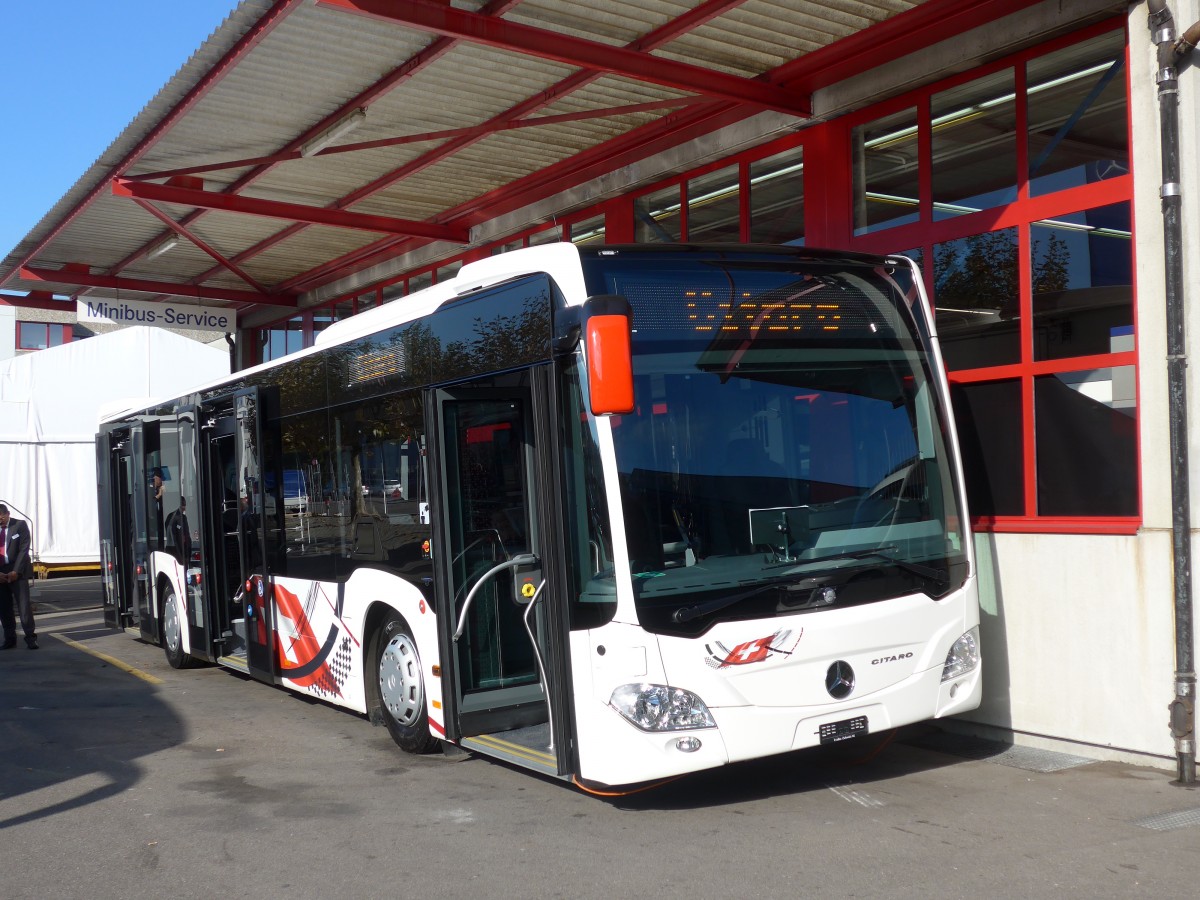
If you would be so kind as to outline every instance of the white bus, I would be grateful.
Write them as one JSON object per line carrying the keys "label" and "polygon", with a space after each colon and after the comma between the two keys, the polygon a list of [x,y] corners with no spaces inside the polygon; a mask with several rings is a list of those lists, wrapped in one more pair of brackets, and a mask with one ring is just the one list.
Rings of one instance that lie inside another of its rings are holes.
{"label": "white bus", "polygon": [[[671,245],[582,248],[564,243],[517,251],[465,265],[454,279],[328,327],[312,348],[102,422],[97,443],[106,621],[162,645],[172,666],[212,662],[366,715],[409,753],[455,746],[589,787],[629,785],[873,733],[974,708],[981,694],[976,577],[948,394],[930,309],[910,260],[788,247]],[[287,504],[279,489],[293,469],[306,472],[307,504]]]}

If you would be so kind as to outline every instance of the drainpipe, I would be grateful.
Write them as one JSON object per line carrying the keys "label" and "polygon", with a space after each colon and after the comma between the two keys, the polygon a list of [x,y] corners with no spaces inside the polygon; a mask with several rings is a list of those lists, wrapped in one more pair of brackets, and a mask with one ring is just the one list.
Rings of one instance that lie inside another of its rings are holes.
{"label": "drainpipe", "polygon": [[1189,53],[1200,30],[1200,22],[1192,26],[1178,43],[1175,39],[1173,17],[1164,0],[1148,0],[1148,22],[1157,50],[1156,79],[1158,90],[1162,168],[1161,189],[1166,279],[1167,365],[1170,428],[1175,644],[1175,696],[1169,707],[1169,722],[1177,753],[1177,785],[1192,786],[1196,779],[1195,704],[1197,683],[1194,661],[1193,602],[1191,584],[1191,540],[1186,378],[1187,364],[1183,288],[1182,201],[1180,184],[1177,62]]}

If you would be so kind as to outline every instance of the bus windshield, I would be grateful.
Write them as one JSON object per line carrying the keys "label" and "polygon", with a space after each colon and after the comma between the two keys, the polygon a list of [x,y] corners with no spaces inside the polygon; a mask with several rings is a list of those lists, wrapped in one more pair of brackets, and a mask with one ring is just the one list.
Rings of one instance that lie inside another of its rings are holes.
{"label": "bus windshield", "polygon": [[596,258],[589,290],[625,295],[633,306],[635,412],[611,419],[630,569],[641,625],[659,633],[696,634],[720,620],[753,618],[859,604],[916,594],[942,598],[967,576],[954,464],[948,454],[943,407],[927,351],[928,337],[907,266],[793,252],[700,253],[695,255],[622,253]]}

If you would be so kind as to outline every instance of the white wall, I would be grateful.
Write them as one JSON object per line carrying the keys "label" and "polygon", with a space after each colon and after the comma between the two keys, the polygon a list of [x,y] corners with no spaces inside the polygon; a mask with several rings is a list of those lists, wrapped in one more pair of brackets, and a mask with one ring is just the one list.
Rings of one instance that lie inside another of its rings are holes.
{"label": "white wall", "polygon": [[1173,642],[1170,533],[1152,530],[1136,536],[985,534],[976,537],[981,591],[981,638],[984,655],[984,703],[964,720],[989,725],[1026,743],[1039,738],[1077,743],[1083,755],[1116,756],[1148,754],[1165,760],[1173,754],[1173,744],[1167,726],[1167,705],[1172,697]]}
{"label": "white wall", "polygon": [[16,335],[16,310],[12,307],[0,306],[0,361],[15,357]]}

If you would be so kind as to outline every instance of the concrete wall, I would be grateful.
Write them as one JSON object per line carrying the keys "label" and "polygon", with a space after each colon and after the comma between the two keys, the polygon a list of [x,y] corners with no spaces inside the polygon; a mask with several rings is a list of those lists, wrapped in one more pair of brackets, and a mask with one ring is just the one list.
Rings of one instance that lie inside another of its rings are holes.
{"label": "concrete wall", "polygon": [[[1147,761],[1168,763],[1175,754],[1166,709],[1174,696],[1175,637],[1168,399],[1160,151],[1155,52],[1144,2],[1129,11],[1132,154],[1135,189],[1137,336],[1139,355],[1139,415],[1143,525],[1136,536],[1001,534],[978,536],[983,612],[982,636],[986,665],[984,704],[968,720],[1027,743],[1062,742],[1078,745],[1081,752],[1118,758],[1145,756]],[[1182,72],[1180,100],[1185,236],[1185,304],[1191,353],[1200,327],[1200,205],[1200,76],[1194,68]],[[1192,521],[1197,525],[1200,514],[1200,388],[1194,366],[1188,369]],[[1170,3],[1181,31],[1200,17],[1200,1]]]}

